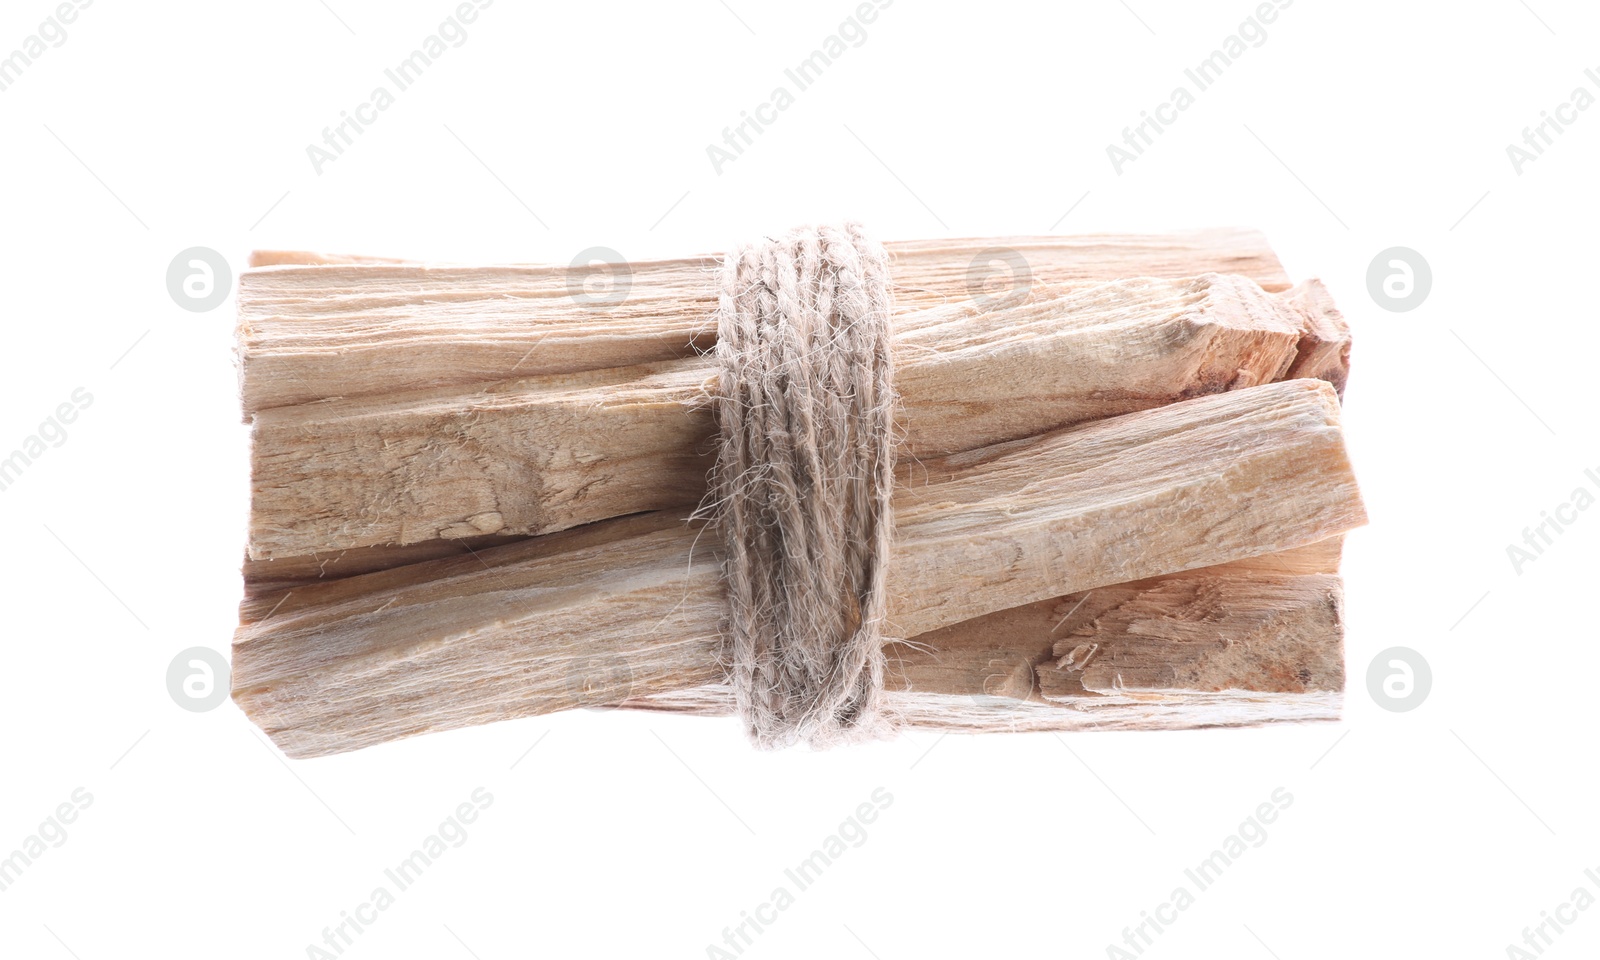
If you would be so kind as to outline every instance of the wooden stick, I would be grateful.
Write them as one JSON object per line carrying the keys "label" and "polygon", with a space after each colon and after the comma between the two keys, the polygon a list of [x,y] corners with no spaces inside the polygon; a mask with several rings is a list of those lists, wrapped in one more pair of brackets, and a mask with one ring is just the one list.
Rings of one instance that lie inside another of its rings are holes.
{"label": "wooden stick", "polygon": [[[628,513],[692,505],[703,495],[715,427],[706,399],[716,377],[708,359],[697,358],[459,388],[451,387],[263,410],[254,419],[249,555],[256,560],[467,537],[540,534]],[[1311,282],[1279,296],[1264,294],[1252,280],[1215,274],[1188,280],[1129,280],[1078,288],[1038,287],[997,307],[966,301],[907,314],[896,334],[902,461],[935,457],[1196,396],[1305,374],[1343,383],[1349,333],[1320,284]]]}
{"label": "wooden stick", "polygon": [[[307,554],[257,559],[246,556],[242,567],[246,594],[251,597],[295,587],[448,556],[459,556],[519,539],[521,535],[494,534],[452,539],[437,539],[405,545],[381,545],[353,548],[327,548]],[[1283,378],[1307,377],[1325,379],[1341,391],[1347,378],[1350,346],[1349,332],[1322,286],[1310,281],[1281,296],[1293,302],[1293,308],[1307,324],[1295,360]],[[310,255],[292,255],[305,259]]]}
{"label": "wooden stick", "polygon": [[299,556],[257,560],[245,555],[241,567],[246,599],[255,598],[271,593],[280,594],[288,590],[405,565],[449,557],[463,557],[475,552],[527,539],[518,535],[488,535],[448,540],[433,540],[405,546],[386,545]]}
{"label": "wooden stick", "polygon": [[[238,352],[245,419],[264,409],[340,397],[373,396],[402,390],[499,382],[513,378],[624,366],[693,356],[714,342],[715,255],[626,264],[627,294],[617,301],[587,291],[596,282],[621,282],[611,266],[439,266],[360,258],[258,252],[239,280]],[[1291,285],[1263,236],[1254,231],[1216,230],[1173,235],[988,238],[890,243],[899,308],[904,312],[987,293],[1003,300],[1009,290],[1035,285],[1087,284],[1128,277],[1185,277],[1211,272],[1240,274],[1275,292]]]}
{"label": "wooden stick", "polygon": [[[292,756],[332,753],[423,732],[703,686],[719,679],[719,627],[723,602],[713,546],[674,516],[647,513],[498,547],[469,557],[432,561],[246,601],[234,651],[234,698]],[[928,462],[896,498],[897,544],[891,564],[891,630],[904,637],[1059,595],[1309,544],[1360,525],[1365,518],[1339,433],[1336,395],[1324,381],[1296,380],[1195,399]]]}
{"label": "wooden stick", "polygon": [[[910,725],[969,732],[1016,730],[1162,729],[1337,718],[1343,687],[1342,587],[1337,576],[1341,538],[1335,537],[1303,547],[1240,561],[1082,592],[993,613],[885,646],[891,665],[885,682],[890,708]],[[723,716],[734,711],[731,690],[716,682],[694,690],[631,698],[620,707]]]}
{"label": "wooden stick", "polygon": [[[1204,577],[1178,576],[1156,584],[1107,587],[1086,598],[1052,649],[1058,660],[1040,673],[1042,695],[1051,700],[1071,700],[1090,694],[1217,692],[1232,689],[1288,691],[1343,691],[1342,646],[1324,641],[1341,634],[1342,586],[1337,575],[1270,576],[1266,575],[1230,576],[1214,574]],[[1117,641],[1103,644],[1093,639],[1104,634],[1115,635]]]}
{"label": "wooden stick", "polygon": [[[1222,727],[1248,727],[1280,722],[1330,721],[1339,719],[1344,695],[1333,691],[1288,692],[1229,690],[1212,693],[1187,692],[1177,695],[1107,695],[1070,703],[971,695],[966,693],[885,691],[885,705],[904,726],[948,733],[1044,732],[1132,730],[1148,731]],[[724,686],[714,684],[688,691],[650,696],[609,706],[705,716],[726,716],[733,712],[731,692]]]}

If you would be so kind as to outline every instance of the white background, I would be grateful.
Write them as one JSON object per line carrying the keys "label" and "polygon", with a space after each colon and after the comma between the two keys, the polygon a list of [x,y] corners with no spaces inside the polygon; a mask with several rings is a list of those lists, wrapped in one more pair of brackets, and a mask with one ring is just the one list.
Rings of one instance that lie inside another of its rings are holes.
{"label": "white background", "polygon": [[[1593,268],[1600,109],[1590,109],[1519,176],[1505,150],[1600,67],[1600,12],[1574,2],[1296,3],[1120,177],[1104,151],[1252,13],[1252,2],[898,3],[720,177],[705,153],[853,11],[853,3],[497,4],[321,176],[304,152],[453,10],[452,2],[99,3],[0,96],[1,451],[9,452],[79,386],[94,404],[1,498],[5,657],[0,709],[0,855],[21,843],[79,786],[94,802],[0,898],[0,952],[27,957],[300,957],[478,786],[495,797],[460,848],[452,849],[345,951],[355,957],[702,956],[880,785],[895,798],[867,835],[753,943],[745,956],[903,958],[995,953],[1101,957],[1280,785],[1295,798],[1268,834],[1145,951],[1148,957],[1499,957],[1600,867],[1593,764],[1598,509],[1517,574],[1505,552],[1597,469]],[[232,705],[193,715],[169,698],[164,672],[177,651],[202,644],[226,654],[236,614],[248,468],[231,355],[232,302],[203,315],[179,310],[165,290],[166,265],[184,247],[214,246],[240,267],[251,248],[294,248],[408,257],[561,262],[596,244],[639,258],[713,250],[793,223],[857,216],[885,239],[1247,225],[1265,230],[1293,278],[1324,278],[1356,332],[1345,426],[1373,522],[1347,542],[1349,696],[1343,723],[1187,733],[911,737],[862,749],[758,755],[730,721],[581,711],[420,738],[314,762],[284,762]],[[1409,714],[1378,709],[1363,682],[1374,654],[1398,643],[1425,654],[1435,673],[1431,697]],[[1407,314],[1379,310],[1365,288],[1368,262],[1393,244],[1418,249],[1433,266],[1432,296]],[[0,57],[37,30],[53,3],[13,0],[0,9]],[[1551,957],[1591,956],[1600,944],[1600,909],[1589,909],[1546,950]]]}

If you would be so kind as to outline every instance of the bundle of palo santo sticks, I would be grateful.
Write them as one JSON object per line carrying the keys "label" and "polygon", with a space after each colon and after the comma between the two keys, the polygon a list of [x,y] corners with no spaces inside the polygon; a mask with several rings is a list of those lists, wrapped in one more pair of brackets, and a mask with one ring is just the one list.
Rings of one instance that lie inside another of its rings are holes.
{"label": "bundle of palo santo sticks", "polygon": [[[725,714],[733,709],[721,653],[725,606],[716,541],[692,518],[715,454],[711,362],[717,256],[631,263],[625,297],[591,296],[616,266],[443,266],[295,253],[258,253],[239,281],[238,347],[244,415],[252,430],[252,503],[232,679],[234,700],[291,757],[333,754],[411,735],[591,705]],[[1340,537],[1366,520],[1341,436],[1339,403],[1348,371],[1349,331],[1318,281],[1292,286],[1264,239],[1251,231],[1210,231],[1180,235],[1017,238],[891,243],[899,432],[888,614],[888,704],[903,724],[961,730],[1161,729],[1337,718],[1344,688]]]}

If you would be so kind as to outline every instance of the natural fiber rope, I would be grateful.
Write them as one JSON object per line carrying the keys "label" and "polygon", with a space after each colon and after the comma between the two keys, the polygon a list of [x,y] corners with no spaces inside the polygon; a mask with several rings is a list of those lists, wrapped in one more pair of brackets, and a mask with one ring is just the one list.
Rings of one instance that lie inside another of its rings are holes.
{"label": "natural fiber rope", "polygon": [[725,552],[724,571],[731,610],[725,656],[739,711],[754,744],[770,749],[804,741],[815,747],[880,735],[888,728],[880,707],[884,668],[881,631],[886,605],[885,569],[890,545],[894,393],[889,330],[891,300],[887,253],[855,224],[805,228],[741,247],[728,256],[722,267],[717,318],[719,383],[716,405],[722,440],[711,489]]}

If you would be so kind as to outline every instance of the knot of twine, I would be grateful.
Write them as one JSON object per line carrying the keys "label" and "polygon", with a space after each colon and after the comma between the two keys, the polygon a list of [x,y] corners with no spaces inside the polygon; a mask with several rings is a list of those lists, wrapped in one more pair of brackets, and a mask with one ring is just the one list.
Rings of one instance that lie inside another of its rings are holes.
{"label": "knot of twine", "polygon": [[892,526],[894,393],[889,324],[891,305],[887,252],[855,223],[799,229],[737,248],[721,268],[715,354],[720,388],[715,399],[721,442],[711,490],[725,550],[724,573],[731,612],[724,652],[737,707],[753,743],[775,749],[803,741],[816,748],[885,734],[890,726],[881,709],[884,666],[881,631],[886,609],[886,570]]}

